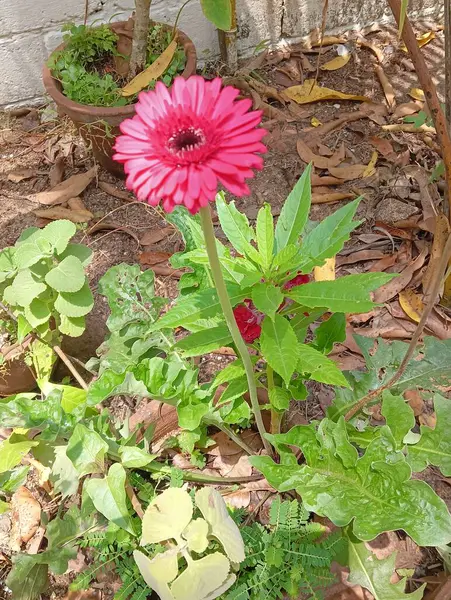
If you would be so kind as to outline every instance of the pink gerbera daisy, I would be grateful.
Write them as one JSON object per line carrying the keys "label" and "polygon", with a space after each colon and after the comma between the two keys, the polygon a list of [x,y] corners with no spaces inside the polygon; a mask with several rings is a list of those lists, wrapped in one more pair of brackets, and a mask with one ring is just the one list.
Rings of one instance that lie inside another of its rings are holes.
{"label": "pink gerbera daisy", "polygon": [[176,78],[170,91],[161,81],[157,83],[154,91],[142,92],[136,105],[136,116],[122,122],[120,128],[123,134],[116,139],[114,159],[123,163],[127,178],[127,187],[133,190],[139,200],[147,201],[155,207],[162,199],[164,211],[171,212],[175,205],[184,204],[193,214],[215,198],[219,182],[237,197],[251,193],[244,180],[254,176],[253,169],[262,169],[264,160],[255,153],[265,153],[266,147],[260,142],[267,131],[258,127],[262,117],[262,111],[249,111],[252,105],[251,99],[236,101],[239,91],[229,86],[223,88],[219,77],[209,82],[196,75],[186,80],[181,77]]}

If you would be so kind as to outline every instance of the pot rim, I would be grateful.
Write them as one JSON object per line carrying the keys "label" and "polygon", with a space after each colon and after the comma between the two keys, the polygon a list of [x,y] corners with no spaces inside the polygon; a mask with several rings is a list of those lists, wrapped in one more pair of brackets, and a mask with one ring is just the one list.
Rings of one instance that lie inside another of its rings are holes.
{"label": "pot rim", "polygon": [[[69,110],[79,114],[90,115],[101,117],[114,117],[119,115],[132,117],[135,113],[135,106],[136,102],[124,106],[112,107],[101,107],[93,105],[85,105],[72,100],[62,93],[62,87],[59,81],[54,78],[47,64],[48,58],[43,67],[42,76],[45,89],[58,106],[62,106]],[[193,42],[182,30],[178,30],[178,40],[184,48],[187,61],[184,70],[180,75],[186,79],[196,73],[197,53]],[[125,24],[127,21],[118,21],[109,25],[113,30]],[[63,42],[50,54],[49,58],[66,46]],[[154,22],[160,24],[167,28],[173,28],[166,24]]]}

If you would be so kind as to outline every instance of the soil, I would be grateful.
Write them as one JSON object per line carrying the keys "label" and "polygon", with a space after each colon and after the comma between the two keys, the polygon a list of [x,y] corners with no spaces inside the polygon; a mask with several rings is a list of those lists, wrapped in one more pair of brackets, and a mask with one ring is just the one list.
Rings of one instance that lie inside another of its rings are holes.
{"label": "soil", "polygon": [[[58,156],[65,157],[65,179],[74,173],[86,171],[93,163],[89,153],[69,122],[56,116],[49,120],[49,111],[33,111],[18,119],[7,114],[0,115],[0,230],[2,247],[13,244],[24,228],[44,224],[32,212],[40,207],[26,197],[49,188],[49,173]],[[81,196],[84,204],[96,217],[114,225],[113,229],[89,233],[92,223],[80,226],[77,238],[93,250],[93,260],[88,273],[90,284],[95,296],[95,307],[88,317],[86,332],[81,338],[65,340],[65,349],[70,355],[84,361],[93,356],[106,335],[107,303],[97,292],[98,281],[111,266],[122,263],[136,264],[143,249],[140,240],[145,232],[155,232],[168,226],[161,213],[146,204],[121,200],[102,190],[98,184],[99,180],[110,183],[120,192],[125,192],[124,182],[99,169],[98,180],[90,185]],[[269,202],[274,215],[279,214],[283,202],[305,167],[296,150],[296,141],[301,134],[308,141],[315,133],[312,117],[324,123],[342,113],[358,109],[359,103],[332,101],[305,105],[306,116],[298,119],[266,119],[268,152],[265,157],[265,167],[250,183],[251,197],[236,200],[237,205],[253,222],[262,203]],[[339,191],[351,191],[364,195],[356,216],[365,220],[362,226],[354,233],[343,254],[362,245],[362,234],[381,234],[373,227],[381,222],[391,226],[420,210],[420,200],[410,188],[407,197],[396,182],[405,180],[402,164],[397,165],[381,157],[375,177],[342,184]],[[397,132],[390,135],[381,131],[381,126],[367,118],[347,124],[320,141],[334,151],[344,142],[347,153],[357,163],[368,164],[374,151],[370,138],[377,136],[390,140],[397,154],[407,151],[407,161],[431,170],[440,158],[436,150],[422,134]],[[319,71],[319,84],[344,92],[367,96],[374,102],[384,104],[384,94],[374,70],[375,58],[370,50],[355,45],[356,35],[351,35],[347,44],[352,54],[350,62],[338,71]],[[367,35],[366,39],[382,49],[385,58],[383,69],[395,88],[398,104],[411,101],[408,91],[418,85],[415,73],[407,68],[407,55],[400,50],[396,30],[385,29]],[[309,386],[309,397],[305,403],[294,403],[287,417],[287,427],[321,418],[332,397],[327,387],[316,383]],[[436,25],[422,24],[417,30],[435,29],[435,39],[424,48],[424,54],[442,95],[444,78],[444,52],[443,33]],[[420,474],[451,507],[451,484],[437,470],[430,468]],[[285,60],[258,68],[257,77],[283,91],[277,69],[285,66]],[[201,361],[201,379],[206,381],[231,358],[212,354]],[[174,232],[145,250],[174,253],[181,248],[181,238]],[[171,277],[156,275],[156,287],[159,294],[172,299],[177,295],[177,281]],[[313,205],[311,220],[320,221],[344,203]],[[136,408],[129,398],[116,398],[112,408],[119,418]],[[374,263],[366,262],[337,268],[337,275],[362,271]],[[7,177],[19,169],[29,169],[32,176],[16,183]],[[66,592],[64,582],[54,582],[52,598],[60,597]],[[339,357],[346,364],[357,359],[348,346]],[[320,58],[322,64],[337,55],[332,46]],[[313,65],[318,54],[306,54]],[[430,563],[437,559],[428,555],[421,560]],[[280,104],[273,102],[273,106],[289,114]],[[385,242],[391,247],[391,242],[385,235]],[[427,564],[423,564],[423,574],[427,572]],[[291,80],[290,86],[301,83]]]}

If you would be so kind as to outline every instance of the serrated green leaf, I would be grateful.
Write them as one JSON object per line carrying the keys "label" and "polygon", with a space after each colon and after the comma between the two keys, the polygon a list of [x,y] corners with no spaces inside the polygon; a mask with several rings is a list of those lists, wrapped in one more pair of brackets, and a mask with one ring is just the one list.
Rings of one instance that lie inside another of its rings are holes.
{"label": "serrated green leaf", "polygon": [[283,301],[284,296],[279,287],[268,283],[258,283],[252,287],[252,300],[257,309],[273,319],[277,310],[279,309]]}
{"label": "serrated green leaf", "polygon": [[361,221],[352,221],[361,199],[357,199],[349,203],[319,223],[315,228],[305,235],[302,245],[302,259],[298,268],[305,273],[310,273],[314,267],[323,265],[326,259],[335,256],[343,248],[344,244],[349,238],[350,232],[360,225]]}
{"label": "serrated green leaf", "polygon": [[315,331],[313,342],[316,348],[325,354],[329,354],[332,350],[335,343],[343,342],[346,338],[346,316],[342,313],[335,313],[329,317],[326,321],[323,321]]}
{"label": "serrated green leaf", "polygon": [[61,261],[70,256],[74,256],[78,258],[84,267],[88,267],[91,262],[93,253],[90,248],[82,244],[70,243],[67,247],[65,251],[58,256]]}
{"label": "serrated green leaf", "polygon": [[313,282],[291,289],[286,295],[301,305],[310,308],[325,307],[334,312],[357,313],[369,311],[374,305],[370,298],[370,292],[391,280],[394,275],[382,273],[369,273],[345,276],[333,281],[327,281]]}
{"label": "serrated green leaf", "polygon": [[273,320],[268,317],[265,318],[262,324],[262,331],[260,339],[261,351],[265,359],[275,372],[281,375],[287,386],[295,370],[298,360],[298,342],[295,334],[288,320],[277,314]]}
{"label": "serrated green leaf", "polygon": [[[344,418],[340,417],[338,424],[324,418],[319,425],[299,426],[287,433],[267,437],[283,455],[283,464],[278,465],[268,457],[251,457],[250,461],[278,491],[296,490],[301,496],[306,509],[329,518],[338,526],[342,527],[352,523],[353,532],[359,539],[367,541],[373,539],[382,532],[403,529],[418,545],[433,546],[451,542],[451,517],[445,504],[424,481],[410,479],[411,471],[402,452],[396,450],[395,441],[388,426],[381,427],[379,435],[371,441],[365,452],[353,465],[345,464],[343,457],[348,455],[348,451],[355,450],[348,440]],[[307,463],[298,466],[296,457],[288,446],[301,448]],[[335,430],[340,433],[338,445]]]}
{"label": "serrated green leaf", "polygon": [[17,268],[21,269],[25,269],[39,262],[44,255],[40,248],[37,244],[37,240],[33,240],[25,243],[17,247],[14,257],[14,261]]}
{"label": "serrated green leaf", "polygon": [[261,263],[264,270],[268,270],[272,264],[274,245],[275,240],[274,233],[274,225],[271,211],[271,207],[269,204],[265,204],[259,211],[257,217],[256,231],[258,251],[259,251],[261,258]]}
{"label": "serrated green leaf", "polygon": [[76,292],[63,292],[59,293],[54,305],[55,309],[62,315],[69,317],[82,317],[89,313],[93,307],[94,303],[93,297],[87,281],[86,281],[82,288]]}
{"label": "serrated green leaf", "polygon": [[269,390],[269,399],[272,407],[277,410],[284,411],[288,409],[290,404],[291,396],[289,391],[283,388],[275,387]]}
{"label": "serrated green leaf", "polygon": [[80,477],[92,473],[102,473],[104,470],[105,460],[105,456],[108,451],[108,445],[98,433],[89,429],[84,425],[78,422],[69,440],[66,452],[67,456],[72,462]]}
{"label": "serrated green leaf", "polygon": [[37,446],[39,442],[28,440],[16,439],[13,434],[0,444],[0,474],[10,470],[18,465],[24,456],[29,452],[31,448]]}
{"label": "serrated green leaf", "polygon": [[275,246],[278,253],[288,245],[297,243],[303,231],[309,215],[311,203],[311,165],[308,165],[304,171],[301,177],[287,198],[284,204],[276,225],[275,234]]}
{"label": "serrated green leaf", "polygon": [[398,448],[402,449],[404,445],[404,438],[415,425],[415,417],[412,409],[402,396],[398,396],[392,395],[389,390],[385,390],[382,395],[383,400],[381,412],[385,419],[387,424],[390,428]]}
{"label": "serrated green leaf", "polygon": [[231,343],[232,339],[231,335],[226,325],[220,325],[220,326],[190,334],[175,344],[174,349],[177,350],[181,350],[186,358],[206,354]]}
{"label": "serrated green leaf", "polygon": [[204,416],[209,412],[210,408],[209,403],[197,401],[195,397],[187,397],[179,402],[177,405],[177,411],[179,426],[184,429],[190,430],[190,431],[198,428]]}
{"label": "serrated green leaf", "polygon": [[85,282],[85,275],[82,263],[80,261],[77,257],[69,255],[60,262],[56,267],[49,271],[45,277],[46,283],[55,290],[59,292],[76,292],[80,290]]}
{"label": "serrated green leaf", "polygon": [[36,298],[29,304],[31,305],[25,307],[24,316],[29,325],[34,328],[44,323],[48,322],[51,316],[51,311],[49,305],[45,302],[39,299],[40,298]]}
{"label": "serrated green leaf", "polygon": [[127,498],[125,489],[126,481],[126,473],[124,467],[118,463],[114,463],[110,468],[107,476],[101,479],[90,479],[85,481],[84,488],[91,499],[96,509],[110,521],[133,535],[136,535],[131,518],[128,511],[127,504]]}
{"label": "serrated green leaf", "polygon": [[18,273],[11,286],[11,292],[14,299],[15,303],[23,307],[28,306],[32,300],[36,298],[46,290],[46,286],[45,283],[38,281],[36,277],[28,270],[23,270]]}
{"label": "serrated green leaf", "polygon": [[303,374],[308,374],[311,379],[323,383],[340,386],[349,387],[349,383],[335,363],[320,352],[311,346],[302,343],[298,345],[298,371]]}
{"label": "serrated green leaf", "polygon": [[78,317],[68,317],[65,315],[61,315],[61,321],[59,327],[60,332],[64,335],[71,337],[77,337],[81,336],[84,332],[86,327],[86,321],[84,316]]}
{"label": "serrated green leaf", "polygon": [[353,585],[359,585],[370,591],[375,600],[421,600],[426,584],[424,584],[418,589],[411,593],[405,593],[406,579],[405,577],[393,585],[390,580],[395,571],[396,551],[384,559],[379,560],[372,552],[368,550],[363,542],[356,543],[350,539],[348,541],[348,552],[350,572],[348,580]]}
{"label": "serrated green leaf", "polygon": [[216,27],[224,31],[229,31],[232,26],[232,11],[231,0],[200,0],[202,9],[205,16]]}
{"label": "serrated green leaf", "polygon": [[239,211],[236,207],[234,202],[226,203],[223,192],[219,192],[216,197],[216,207],[222,230],[234,248],[241,254],[246,256],[255,263],[259,264],[261,260],[258,251],[251,243],[255,236],[253,229],[249,224],[247,216]]}
{"label": "serrated green leaf", "polygon": [[217,373],[211,387],[215,389],[221,385],[242,377],[245,373],[245,369],[241,360],[235,360],[228,365],[221,371]]}
{"label": "serrated green leaf", "polygon": [[62,220],[52,221],[41,231],[41,235],[39,237],[48,241],[55,250],[57,254],[63,253],[66,249],[70,239],[76,234],[76,228],[75,224],[68,220]]}
{"label": "serrated green leaf", "polygon": [[451,427],[451,411],[450,400],[438,394],[434,394],[434,407],[437,419],[436,425],[434,429],[422,425],[420,428],[421,438],[416,444],[407,446],[408,452],[408,461],[412,468],[416,472],[421,472],[430,464],[438,467],[445,477],[451,476],[451,439],[450,435]]}
{"label": "serrated green leaf", "polygon": [[[405,371],[395,386],[396,391],[403,391],[407,389],[423,388],[426,389],[436,389],[437,387],[449,385],[449,370],[451,367],[451,339],[442,340],[432,337],[426,337],[424,343],[420,356],[421,360],[412,360],[408,365]],[[403,356],[407,350],[407,344],[400,343],[401,352]],[[397,368],[396,363],[391,371],[394,372]]]}

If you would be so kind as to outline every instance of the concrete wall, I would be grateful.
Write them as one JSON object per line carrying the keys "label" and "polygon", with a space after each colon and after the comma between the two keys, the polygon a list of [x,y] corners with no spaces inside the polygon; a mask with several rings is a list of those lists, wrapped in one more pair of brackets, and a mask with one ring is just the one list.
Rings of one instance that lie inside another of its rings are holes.
{"label": "concrete wall", "polygon": [[[41,66],[50,53],[61,41],[60,29],[63,24],[69,21],[82,22],[85,0],[0,0],[0,107],[36,103],[44,99],[41,78]],[[283,38],[300,38],[321,23],[322,0],[237,0],[238,10],[239,48],[241,55],[249,54],[263,39],[276,43]],[[389,11],[385,0],[329,0],[328,30],[349,28],[389,18]],[[216,32],[203,16],[198,2],[194,1],[185,8],[180,24],[181,28],[195,41],[200,59],[216,55],[218,51]],[[116,20],[127,19],[133,8],[135,0],[89,0],[89,21],[106,22],[112,18]],[[153,0],[151,14],[155,20],[172,23],[183,0]],[[411,0],[410,15],[439,15],[444,3],[440,0]]]}

